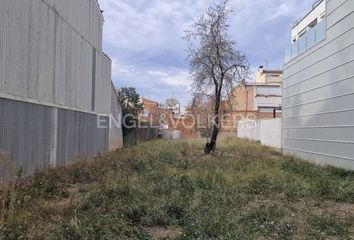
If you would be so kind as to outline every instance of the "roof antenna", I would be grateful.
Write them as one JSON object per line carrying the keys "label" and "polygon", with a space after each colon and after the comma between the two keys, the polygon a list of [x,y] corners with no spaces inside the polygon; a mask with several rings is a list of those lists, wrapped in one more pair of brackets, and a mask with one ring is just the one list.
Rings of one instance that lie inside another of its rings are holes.
{"label": "roof antenna", "polygon": [[266,70],[269,70],[269,61],[266,57],[265,61],[266,65]]}

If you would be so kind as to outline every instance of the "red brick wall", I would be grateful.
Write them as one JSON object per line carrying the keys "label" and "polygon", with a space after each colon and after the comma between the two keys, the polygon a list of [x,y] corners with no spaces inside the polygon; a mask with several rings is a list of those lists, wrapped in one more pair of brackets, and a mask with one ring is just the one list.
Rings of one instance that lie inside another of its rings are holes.
{"label": "red brick wall", "polygon": [[168,119],[169,127],[172,130],[177,130],[181,131],[181,137],[184,138],[195,138],[198,136],[195,130],[195,123],[193,118],[189,116],[181,118],[173,118],[171,114]]}

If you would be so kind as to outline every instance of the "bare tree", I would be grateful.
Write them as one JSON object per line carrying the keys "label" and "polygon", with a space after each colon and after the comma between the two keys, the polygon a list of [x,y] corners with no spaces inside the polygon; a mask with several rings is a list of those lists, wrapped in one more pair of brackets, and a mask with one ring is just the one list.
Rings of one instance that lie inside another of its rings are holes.
{"label": "bare tree", "polygon": [[210,97],[203,94],[194,94],[192,101],[189,108],[188,109],[189,113],[192,114],[195,122],[194,123],[195,131],[200,133],[199,134],[203,137],[207,138],[212,135],[211,134],[211,130],[209,122],[209,116],[213,113],[212,108],[214,101],[210,99]]}
{"label": "bare tree", "polygon": [[213,99],[213,128],[211,138],[204,150],[205,154],[209,154],[215,149],[218,135],[220,130],[220,109],[222,99],[231,97],[231,93],[237,84],[245,80],[249,71],[249,65],[246,56],[237,49],[237,43],[230,38],[228,21],[232,11],[228,6],[228,0],[222,0],[221,2],[207,9],[206,13],[202,15],[199,19],[195,21],[190,30],[186,30],[184,38],[188,43],[188,52],[189,54],[191,75],[193,82],[193,92],[206,95]]}

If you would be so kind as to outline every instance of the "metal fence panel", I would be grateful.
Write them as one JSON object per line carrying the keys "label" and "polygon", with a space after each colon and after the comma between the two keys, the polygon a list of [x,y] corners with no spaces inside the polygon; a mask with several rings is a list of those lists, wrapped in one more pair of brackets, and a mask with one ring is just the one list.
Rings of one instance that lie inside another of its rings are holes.
{"label": "metal fence panel", "polygon": [[[108,152],[109,146],[109,128],[98,128],[98,116],[94,114],[80,112],[44,106],[36,104],[17,101],[0,98],[0,158],[7,156],[8,160],[16,168],[16,172],[20,172],[24,175],[30,174],[37,170],[40,170],[52,166],[64,165],[80,157],[92,157],[100,153]],[[99,116],[104,121],[108,122],[110,118],[103,116]],[[3,168],[0,160],[0,169]],[[56,110],[58,114],[53,114]]]}

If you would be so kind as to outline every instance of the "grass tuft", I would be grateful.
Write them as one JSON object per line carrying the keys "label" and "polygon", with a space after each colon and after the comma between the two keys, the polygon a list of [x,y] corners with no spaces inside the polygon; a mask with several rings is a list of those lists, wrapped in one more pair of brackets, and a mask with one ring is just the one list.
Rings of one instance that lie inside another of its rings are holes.
{"label": "grass tuft", "polygon": [[100,156],[91,160],[83,160],[71,165],[38,173],[31,177],[20,179],[0,193],[3,218],[0,224],[0,239],[172,239],[350,239],[354,232],[354,172],[330,167],[322,167],[287,156],[283,156],[273,149],[262,146],[254,142],[229,138],[218,144],[216,156],[203,156],[204,142],[196,140],[182,141],[153,141]]}

